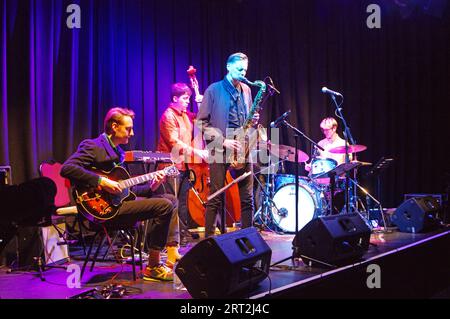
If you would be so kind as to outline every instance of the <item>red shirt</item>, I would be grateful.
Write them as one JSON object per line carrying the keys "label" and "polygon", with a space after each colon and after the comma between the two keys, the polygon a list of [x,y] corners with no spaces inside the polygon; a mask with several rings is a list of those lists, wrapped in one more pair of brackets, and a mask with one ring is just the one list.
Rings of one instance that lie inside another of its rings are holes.
{"label": "red shirt", "polygon": [[177,169],[184,170],[184,164],[186,161],[186,157],[192,155],[192,147],[191,147],[193,127],[193,122],[195,118],[195,114],[188,111],[182,112],[170,105],[164,112],[159,122],[160,130],[158,145],[156,150],[162,152],[171,153],[176,164]]}

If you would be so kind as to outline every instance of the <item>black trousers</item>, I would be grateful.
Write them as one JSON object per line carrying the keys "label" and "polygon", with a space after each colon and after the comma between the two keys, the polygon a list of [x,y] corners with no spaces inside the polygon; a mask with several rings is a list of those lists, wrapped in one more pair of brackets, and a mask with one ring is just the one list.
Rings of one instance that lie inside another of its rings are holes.
{"label": "black trousers", "polygon": [[189,218],[189,214],[187,206],[187,201],[188,193],[190,188],[189,179],[189,172],[184,170],[179,170],[180,174],[177,176],[172,178],[168,178],[154,193],[159,195],[164,194],[169,194],[176,195],[178,200],[178,213],[180,221],[185,225],[187,225]]}
{"label": "black trousers", "polygon": [[147,234],[147,239],[146,239],[150,249],[162,250],[166,246],[169,227],[174,209],[174,205],[170,199],[164,198],[145,198],[132,201],[128,201],[124,202],[119,211],[119,214],[110,222],[115,224],[113,225],[122,224],[126,224],[130,225],[139,221],[152,220],[151,227]]}
{"label": "black trousers", "polygon": [[[251,227],[254,209],[253,196],[253,176],[251,175],[238,183],[241,206],[241,228]],[[225,196],[222,194],[208,201],[206,205],[205,228],[205,237],[213,236],[215,232],[216,222],[219,213],[220,215],[223,211]],[[229,168],[229,164],[223,163],[210,163],[209,170],[210,168],[210,194],[214,193],[218,190],[225,186],[225,180],[227,169]],[[231,170],[231,174],[234,178],[238,177],[247,172],[252,170],[252,164],[248,163],[242,170]],[[225,228],[225,224],[221,226]]]}

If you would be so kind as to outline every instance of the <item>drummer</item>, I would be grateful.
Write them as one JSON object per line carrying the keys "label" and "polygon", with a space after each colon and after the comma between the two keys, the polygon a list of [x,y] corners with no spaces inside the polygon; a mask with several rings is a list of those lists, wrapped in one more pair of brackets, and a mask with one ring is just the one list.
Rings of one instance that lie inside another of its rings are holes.
{"label": "drummer", "polygon": [[[329,150],[341,146],[345,146],[345,140],[340,137],[337,132],[338,124],[336,120],[332,117],[326,117],[321,121],[320,126],[322,132],[325,138],[318,142],[318,145],[322,147],[325,151],[322,151],[315,147],[313,153],[316,156],[313,156],[312,161],[315,158],[330,158],[336,161],[337,165],[345,163],[345,154],[338,154],[329,152]],[[310,171],[311,169],[311,162],[309,163],[305,163],[305,170]],[[350,155],[350,161],[352,158],[350,153]]]}

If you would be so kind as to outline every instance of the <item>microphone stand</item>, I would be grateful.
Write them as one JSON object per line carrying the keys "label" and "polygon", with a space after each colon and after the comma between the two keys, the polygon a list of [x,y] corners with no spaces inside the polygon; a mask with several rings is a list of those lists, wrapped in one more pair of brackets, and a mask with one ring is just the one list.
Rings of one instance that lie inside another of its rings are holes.
{"label": "microphone stand", "polygon": [[[299,210],[298,212],[299,189],[299,175],[298,152],[298,139],[300,135],[309,141],[314,145],[323,151],[325,150],[310,138],[298,129],[290,124],[284,119],[281,123],[294,131],[295,145],[295,162],[296,166],[295,173],[295,238],[298,234],[298,216]],[[293,253],[291,256],[281,260],[271,265],[274,266],[283,262],[291,258],[293,262],[295,257],[299,255],[296,250],[296,247],[293,247]]]}
{"label": "microphone stand", "polygon": [[[335,95],[332,95],[332,99],[335,105],[338,115],[342,122],[344,127],[344,133],[343,131],[345,143],[345,162],[347,165],[350,161],[349,154],[349,139],[351,143],[353,145],[357,144],[355,142],[355,141],[352,136],[349,128],[340,108],[343,102],[343,96],[340,104],[337,103]],[[349,191],[349,187],[350,171],[348,171],[347,173],[346,171],[345,192],[345,201],[346,213],[349,213],[349,200],[350,196]]]}

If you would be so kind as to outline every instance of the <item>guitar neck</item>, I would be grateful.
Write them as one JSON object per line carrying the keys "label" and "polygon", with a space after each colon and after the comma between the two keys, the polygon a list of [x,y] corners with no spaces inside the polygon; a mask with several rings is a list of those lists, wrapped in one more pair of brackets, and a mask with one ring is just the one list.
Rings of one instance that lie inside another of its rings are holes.
{"label": "guitar neck", "polygon": [[124,180],[119,181],[119,185],[124,189],[125,188],[129,188],[136,185],[152,180],[155,176],[157,172],[153,172],[151,173],[150,173],[138,176]]}

